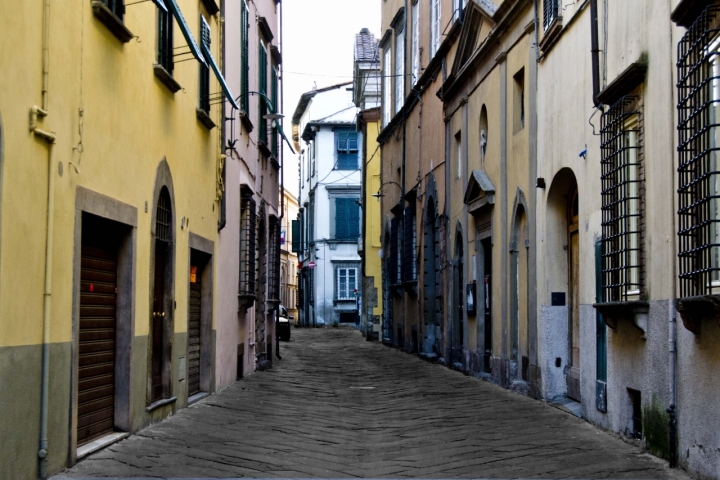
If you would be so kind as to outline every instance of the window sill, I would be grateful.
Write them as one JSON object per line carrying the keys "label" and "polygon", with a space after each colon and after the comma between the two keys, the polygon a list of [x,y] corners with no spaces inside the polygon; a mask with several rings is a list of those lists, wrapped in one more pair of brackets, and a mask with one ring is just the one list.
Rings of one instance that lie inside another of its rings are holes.
{"label": "window sill", "polygon": [[92,7],[94,16],[101,22],[123,43],[128,43],[134,36],[132,33],[116,15],[100,0],[92,0]]}
{"label": "window sill", "polygon": [[217,126],[210,117],[207,112],[199,108],[196,108],[196,116],[199,121],[209,130],[211,130]]}
{"label": "window sill", "polygon": [[167,405],[173,404],[177,401],[177,397],[171,397],[166,399],[162,399],[150,404],[150,405],[146,407],[146,412],[149,413],[157,409]]}
{"label": "window sill", "polygon": [[542,39],[539,43],[540,51],[543,53],[547,52],[559,37],[560,32],[562,31],[563,25],[563,16],[557,16],[545,31]]}
{"label": "window sill", "polygon": [[403,284],[404,291],[414,296],[418,296],[418,284],[417,279],[414,279],[410,281],[405,281]]}
{"label": "window sill", "polygon": [[162,65],[158,64],[153,64],[153,71],[156,78],[169,89],[173,93],[175,93],[183,88],[180,85],[173,77]]}
{"label": "window sill", "polygon": [[238,294],[238,312],[247,312],[248,309],[253,306],[256,299],[256,295],[248,293],[246,294]]}
{"label": "window sill", "polygon": [[720,295],[704,295],[700,296],[679,298],[675,300],[675,306],[679,314],[686,329],[696,335],[700,335],[701,325],[703,320],[712,320],[717,321],[720,327]]}
{"label": "window sill", "polygon": [[263,155],[263,156],[267,158],[271,157],[272,154],[265,141],[261,140],[259,140],[257,144],[260,151]]}
{"label": "window sill", "polygon": [[602,315],[607,326],[615,330],[619,321],[624,319],[628,320],[643,333],[643,338],[647,330],[647,314],[649,310],[649,302],[642,300],[596,303],[592,306],[597,309]]}

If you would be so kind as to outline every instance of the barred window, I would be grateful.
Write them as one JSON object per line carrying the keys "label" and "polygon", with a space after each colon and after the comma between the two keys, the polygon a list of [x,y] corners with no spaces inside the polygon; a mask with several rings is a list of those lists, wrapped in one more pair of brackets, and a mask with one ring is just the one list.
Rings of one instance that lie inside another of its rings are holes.
{"label": "barred window", "polygon": [[602,231],[602,265],[603,299],[608,302],[634,300],[639,296],[642,285],[641,271],[643,266],[642,243],[642,194],[643,190],[641,116],[639,110],[639,97],[625,96],[608,109],[602,116],[601,141]]}
{"label": "barred window", "polygon": [[416,209],[413,204],[405,208],[404,223],[404,233],[403,266],[402,270],[403,276],[403,282],[411,282],[417,280],[417,269],[416,254],[417,247],[416,216]]}
{"label": "barred window", "polygon": [[558,16],[558,0],[543,0],[543,26],[545,31],[549,28],[552,23]]}
{"label": "barred window", "polygon": [[241,296],[254,298],[255,294],[256,246],[256,221],[255,202],[252,196],[252,191],[243,185],[241,197],[240,226],[239,257],[239,295]]}
{"label": "barred window", "polygon": [[681,296],[686,297],[720,293],[720,168],[718,154],[720,143],[719,107],[720,101],[720,60],[718,56],[720,44],[720,6],[713,5],[706,8],[683,37],[678,46],[678,123],[679,227],[679,273]]}
{"label": "barred window", "polygon": [[280,302],[280,222],[278,218],[274,216],[270,216],[269,221],[268,242],[268,302]]}

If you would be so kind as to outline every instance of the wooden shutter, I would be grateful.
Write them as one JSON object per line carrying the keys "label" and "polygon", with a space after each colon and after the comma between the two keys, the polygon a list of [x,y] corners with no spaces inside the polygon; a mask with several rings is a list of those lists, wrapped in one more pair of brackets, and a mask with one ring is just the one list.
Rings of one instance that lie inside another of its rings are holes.
{"label": "wooden shutter", "polygon": [[245,113],[249,113],[249,12],[245,0],[243,0],[241,7],[241,90],[240,107]]}
{"label": "wooden shutter", "polygon": [[360,234],[360,210],[359,206],[355,201],[355,199],[348,199],[350,203],[349,202],[348,209],[348,239],[356,240]]}
{"label": "wooden shutter", "polygon": [[[196,281],[190,283],[189,313],[188,326],[188,341],[187,354],[188,376],[188,397],[200,392],[200,359],[201,337],[201,286],[199,272],[196,275]],[[196,265],[190,268],[198,268]]]}
{"label": "wooden shutter", "polygon": [[336,198],[336,223],[335,238],[341,240],[347,239],[349,235],[348,226],[348,217],[349,213],[348,208],[349,207],[347,198]]}
{"label": "wooden shutter", "polygon": [[266,96],[267,94],[267,52],[261,40],[259,43],[259,92],[261,93],[259,101],[259,115],[258,122],[260,127],[259,130],[259,140],[267,143],[267,120],[263,117],[267,112]]}
{"label": "wooden shutter", "polygon": [[337,155],[337,169],[342,170],[354,170],[358,168],[358,136],[357,132],[351,130],[343,129],[335,132]]}
{"label": "wooden shutter", "polygon": [[300,220],[292,220],[292,235],[291,240],[292,249],[291,251],[296,253],[301,251],[301,243]]}

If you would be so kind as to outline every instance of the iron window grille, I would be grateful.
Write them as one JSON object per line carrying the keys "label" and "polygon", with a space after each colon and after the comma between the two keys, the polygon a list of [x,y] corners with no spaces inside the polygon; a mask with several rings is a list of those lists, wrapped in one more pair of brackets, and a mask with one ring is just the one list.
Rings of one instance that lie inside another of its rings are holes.
{"label": "iron window grille", "polygon": [[[199,62],[199,108],[206,113],[210,113],[210,68],[206,65]],[[211,39],[210,36],[210,27],[204,17],[200,16],[200,32],[201,41],[206,47],[209,52],[210,50]]]}
{"label": "iron window grille", "polygon": [[170,196],[167,187],[163,187],[159,195],[156,214],[156,239],[169,243],[172,239],[172,214]]}
{"label": "iron window grille", "polygon": [[404,233],[403,263],[402,268],[403,282],[412,282],[417,280],[417,242],[416,219],[416,209],[414,205],[410,205],[405,208],[404,215]]}
{"label": "iron window grille", "polygon": [[256,286],[256,254],[256,210],[255,212],[256,205],[251,192],[247,187],[243,187],[241,196],[240,223],[239,257],[240,261],[239,266],[239,286],[238,293],[240,297],[246,297],[255,298]]}
{"label": "iron window grille", "polygon": [[683,37],[678,46],[678,121],[679,229],[679,276],[681,297],[720,294],[720,153],[720,61],[718,57],[720,44],[720,6],[713,5],[706,8]]}
{"label": "iron window grille", "polygon": [[268,283],[268,302],[280,303],[280,300],[280,222],[276,216],[270,216],[268,226]]}
{"label": "iron window grille", "polygon": [[335,130],[335,137],[337,156],[336,169],[341,170],[358,170],[358,154],[359,150],[358,141],[358,132],[351,129],[344,128]]}
{"label": "iron window grille", "polygon": [[268,65],[267,52],[264,44],[260,40],[259,45],[259,90],[261,94],[259,97],[259,115],[258,119],[259,127],[259,141],[265,142],[267,145],[267,122],[264,117],[267,113],[267,104],[265,98],[268,89],[267,80],[268,74],[267,69]]}
{"label": "iron window grille", "polygon": [[125,7],[124,0],[102,0],[102,2],[118,19],[122,21],[124,16],[125,11]]}
{"label": "iron window grille", "polygon": [[553,22],[558,16],[559,11],[558,6],[558,0],[543,0],[543,25],[545,32]]}
{"label": "iron window grille", "polygon": [[174,23],[172,13],[158,8],[158,64],[161,65],[171,76],[174,68],[174,62],[173,57],[174,53],[173,46],[173,37]]}
{"label": "iron window grille", "polygon": [[643,210],[643,196],[644,190],[642,160],[642,128],[639,98],[627,95],[610,107],[602,116],[601,139],[602,256],[602,277],[603,299],[607,302],[625,301],[638,299],[642,288],[642,274],[644,259],[642,244]]}
{"label": "iron window grille", "polygon": [[241,6],[241,86],[240,107],[244,113],[249,113],[249,10],[246,1],[243,0]]}

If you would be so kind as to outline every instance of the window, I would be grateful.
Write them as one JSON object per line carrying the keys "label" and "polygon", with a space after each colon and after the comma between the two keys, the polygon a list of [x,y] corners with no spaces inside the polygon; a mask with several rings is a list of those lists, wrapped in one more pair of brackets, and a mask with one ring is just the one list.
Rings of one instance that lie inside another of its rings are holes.
{"label": "window", "polygon": [[720,58],[720,32],[717,27],[717,22],[720,17],[720,7],[712,5],[706,8],[683,37],[678,46],[678,95],[679,211],[679,272],[681,296],[686,297],[715,294],[720,294],[720,161],[718,149],[720,145]]}
{"label": "window", "polygon": [[268,249],[268,302],[280,303],[280,230],[281,225],[279,219],[274,216],[270,216],[269,221],[268,238],[269,236]]}
{"label": "window", "polygon": [[316,154],[318,146],[317,145],[317,139],[313,139],[312,144],[311,142],[312,158],[312,163],[311,168],[312,166],[311,174],[315,176],[316,170]]}
{"label": "window", "polygon": [[430,29],[431,27],[430,36],[430,59],[436,54],[440,44],[440,32],[441,34],[440,26],[441,18],[440,0],[430,0]]}
{"label": "window", "polygon": [[454,5],[453,6],[453,20],[457,21],[462,19],[462,16],[463,10],[468,0],[453,0]]}
{"label": "window", "polygon": [[174,27],[173,22],[173,17],[171,12],[158,8],[158,39],[157,43],[158,47],[158,64],[162,66],[171,76],[174,68],[173,53],[173,31]]}
{"label": "window", "polygon": [[460,131],[455,136],[456,151],[457,165],[457,178],[461,178],[462,176],[463,157],[462,152],[462,136]]}
{"label": "window", "polygon": [[[278,74],[277,69],[273,66],[271,74],[271,99],[273,108],[275,113],[279,112],[278,111]],[[277,120],[272,122],[271,143],[271,151],[273,157],[278,158],[278,130],[276,124]]]}
{"label": "window", "polygon": [[241,5],[241,89],[240,106],[244,113],[249,113],[249,11],[245,0],[242,0]]}
{"label": "window", "polygon": [[358,170],[358,133],[350,129],[335,129],[335,138],[337,153],[336,169],[341,170]]}
{"label": "window", "polygon": [[267,51],[262,41],[259,41],[259,59],[258,63],[259,67],[259,91],[261,94],[259,97],[259,112],[258,116],[259,130],[259,135],[258,140],[267,143],[267,120],[263,117],[268,113],[266,99],[265,97],[268,93],[268,89],[267,80],[268,74],[267,70],[268,66]]}
{"label": "window", "polygon": [[392,70],[391,64],[392,62],[392,53],[391,48],[387,47],[384,51],[383,74],[383,104],[382,108],[383,112],[383,126],[387,126],[390,122],[392,118],[392,92],[391,88]]}
{"label": "window", "polygon": [[[210,81],[210,70],[208,66],[201,63],[199,65],[199,109],[209,114],[210,108],[210,93],[209,89]],[[209,25],[202,15],[200,15],[200,39],[209,52],[211,42]]]}
{"label": "window", "polygon": [[357,276],[358,268],[347,268],[341,267],[336,269],[337,287],[336,296],[337,300],[355,300],[355,291],[357,288]]}
{"label": "window", "polygon": [[405,207],[404,218],[404,237],[403,266],[402,270],[403,276],[403,282],[412,282],[417,280],[417,241],[416,218],[416,210],[413,197],[411,205]]}
{"label": "window", "polygon": [[395,53],[395,114],[399,113],[403,106],[404,100],[404,79],[405,55],[404,32],[404,28],[400,27],[396,32]]}
{"label": "window", "polygon": [[101,0],[106,6],[118,19],[122,21],[124,16],[125,10],[124,0]]}
{"label": "window", "polygon": [[335,199],[335,239],[340,240],[356,241],[359,237],[360,233],[360,208],[357,202],[357,198],[339,197]]}
{"label": "window", "polygon": [[411,52],[412,74],[412,79],[411,84],[415,85],[419,79],[419,66],[420,62],[419,41],[419,18],[420,2],[418,1],[412,8],[412,41]]}
{"label": "window", "polygon": [[525,123],[524,86],[524,68],[523,68],[513,76],[513,89],[514,93],[513,98],[513,130],[515,134],[524,129]]}
{"label": "window", "polygon": [[389,268],[389,281],[391,285],[398,285],[402,283],[402,241],[401,237],[402,233],[401,226],[401,217],[397,216],[394,216],[391,221],[391,231],[389,259],[388,270]]}
{"label": "window", "polygon": [[246,186],[241,186],[240,219],[239,262],[239,282],[238,295],[241,297],[251,297],[254,299],[256,287],[255,283],[256,257],[255,253],[256,249],[256,214],[255,209],[256,205],[254,200],[252,191]]}
{"label": "window", "polygon": [[629,96],[621,99],[611,107],[602,115],[601,141],[602,197],[602,257],[603,299],[607,302],[624,301],[637,299],[640,293],[642,264],[641,235],[642,220],[641,201],[642,180],[641,163],[641,134],[638,98]]}
{"label": "window", "polygon": [[558,0],[543,0],[543,25],[545,32],[553,22],[558,16]]}

